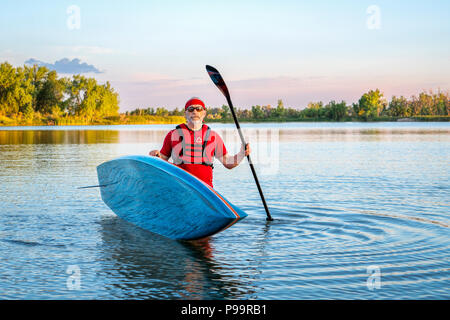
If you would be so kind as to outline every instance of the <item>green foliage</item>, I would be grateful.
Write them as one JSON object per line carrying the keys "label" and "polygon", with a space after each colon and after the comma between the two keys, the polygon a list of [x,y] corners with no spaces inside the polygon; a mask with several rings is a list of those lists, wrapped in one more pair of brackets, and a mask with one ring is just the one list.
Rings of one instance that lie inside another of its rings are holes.
{"label": "green foliage", "polygon": [[408,102],[406,98],[402,96],[398,98],[395,96],[393,96],[389,105],[388,112],[387,110],[388,115],[396,117],[407,117],[411,116],[411,110],[408,104]]}
{"label": "green foliage", "polygon": [[65,85],[65,80],[57,78],[57,73],[54,71],[52,71],[47,73],[43,81],[39,85],[41,89],[37,91],[35,99],[35,109],[40,112],[44,114],[52,113],[52,110],[56,107],[63,111],[64,105],[62,102],[64,97]]}
{"label": "green foliage", "polygon": [[263,119],[264,117],[264,112],[262,110],[261,106],[257,105],[258,106],[252,106],[252,114],[253,118],[258,120],[259,119]]}
{"label": "green foliage", "polygon": [[72,79],[64,78],[58,78],[56,71],[51,71],[44,67],[32,66],[27,66],[15,68],[5,61],[0,66],[0,114],[11,118],[32,120],[35,114],[45,115],[54,117],[71,116],[77,116],[90,121],[97,118],[118,115],[119,107],[119,100],[118,95],[111,86],[109,82],[100,86],[94,78],[86,78],[80,75],[74,75]]}
{"label": "green foliage", "polygon": [[226,119],[231,119],[231,114],[229,106],[225,105],[223,105],[220,111],[220,115],[221,119],[228,120]]}
{"label": "green foliage", "polygon": [[174,116],[183,116],[185,115],[185,111],[183,110],[178,110],[178,108],[173,109],[175,110],[169,112],[169,115]]}
{"label": "green foliage", "polygon": [[371,90],[367,93],[363,94],[363,95],[359,100],[358,104],[354,105],[355,113],[361,118],[365,119],[365,120],[369,119],[373,119],[379,116],[382,111],[384,111],[386,104],[382,94],[379,89],[374,90],[376,91]]}
{"label": "green foliage", "polygon": [[160,107],[158,107],[156,111],[156,115],[161,117],[165,117],[169,115],[169,111],[164,108]]}
{"label": "green foliage", "polygon": [[33,94],[34,87],[30,79],[25,76],[25,70],[22,68],[15,68],[6,62],[0,65],[0,114],[8,116],[16,115],[20,112],[23,112],[29,110],[29,106],[33,101],[32,92]]}
{"label": "green foliage", "polygon": [[[337,102],[334,100],[325,105],[321,101],[308,103],[307,107],[301,110],[294,108],[286,108],[281,100],[278,100],[277,107],[272,109],[270,105],[264,106],[257,105],[245,110],[239,109],[235,110],[239,120],[244,121],[355,121],[363,120],[380,121],[394,121],[399,118],[412,117],[417,120],[424,121],[432,121],[429,119],[436,119],[440,121],[448,121],[450,114],[449,94],[439,91],[438,93],[424,92],[420,93],[418,98],[413,96],[410,100],[403,97],[398,98],[394,96],[388,105],[379,89],[372,90],[362,95],[358,102],[348,107],[345,101]],[[222,109],[213,108],[208,110],[207,120],[212,121],[221,121],[228,122],[233,120],[222,117]]]}
{"label": "green foliage", "polygon": [[344,119],[344,118],[348,113],[348,107],[347,107],[345,102],[341,100],[341,103],[336,103],[335,101],[331,101],[326,107],[329,111],[328,114],[328,118],[333,120],[336,121],[340,121]]}
{"label": "green foliage", "polygon": [[276,117],[277,118],[282,118],[284,117],[286,113],[286,108],[285,110],[284,105],[281,99],[279,99],[277,104],[277,108],[271,112],[272,116]]}

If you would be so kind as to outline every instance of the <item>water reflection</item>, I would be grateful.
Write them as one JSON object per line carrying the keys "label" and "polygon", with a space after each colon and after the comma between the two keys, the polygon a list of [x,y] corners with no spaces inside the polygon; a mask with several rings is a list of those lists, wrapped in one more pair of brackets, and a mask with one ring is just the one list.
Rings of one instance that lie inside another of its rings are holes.
{"label": "water reflection", "polygon": [[[244,135],[250,141],[267,142],[275,139],[279,142],[286,141],[342,141],[381,140],[400,139],[427,140],[433,139],[437,135],[444,139],[449,140],[450,129],[445,127],[433,128],[412,128],[408,129],[394,128],[322,128],[316,128],[307,127],[303,128],[243,128]],[[141,130],[117,128],[110,126],[106,129],[96,128],[81,130],[65,130],[57,128],[42,130],[0,130],[0,145],[35,144],[87,144],[110,143],[162,143],[166,135],[172,128],[165,129],[148,127],[139,129]],[[211,124],[212,128],[222,136],[225,142],[234,144],[240,142],[240,138],[234,128],[225,128],[219,124]]]}
{"label": "water reflection", "polygon": [[112,130],[44,130],[0,130],[0,145],[34,144],[86,144],[109,143],[117,143],[119,140],[120,131]]}
{"label": "water reflection", "polygon": [[191,242],[182,242],[174,241],[141,229],[117,217],[106,217],[100,221],[101,231],[102,268],[99,275],[110,281],[106,286],[111,295],[120,298],[143,299],[237,299],[233,288],[244,286],[235,279],[231,280],[221,276],[219,264],[214,260],[214,248],[210,240]]}

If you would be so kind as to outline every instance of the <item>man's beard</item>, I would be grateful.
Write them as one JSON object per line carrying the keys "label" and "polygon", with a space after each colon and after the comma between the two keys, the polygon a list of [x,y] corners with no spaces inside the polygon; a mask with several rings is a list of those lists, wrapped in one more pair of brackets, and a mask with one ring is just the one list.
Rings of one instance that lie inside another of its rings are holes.
{"label": "man's beard", "polygon": [[192,124],[196,127],[201,126],[202,122],[202,120],[200,119],[191,119]]}

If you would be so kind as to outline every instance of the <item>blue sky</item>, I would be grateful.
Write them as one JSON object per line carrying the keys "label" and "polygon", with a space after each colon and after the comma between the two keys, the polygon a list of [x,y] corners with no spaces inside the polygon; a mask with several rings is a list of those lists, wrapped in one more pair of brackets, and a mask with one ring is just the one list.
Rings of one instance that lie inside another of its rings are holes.
{"label": "blue sky", "polygon": [[[283,99],[285,106],[304,107],[310,101],[344,100],[349,103],[357,101],[361,94],[371,89],[379,88],[389,100],[392,95],[410,96],[424,90],[450,90],[450,40],[450,1],[164,1],[129,0],[125,1],[10,1],[0,0],[0,62],[7,61],[18,67],[31,58],[50,64],[65,58],[77,59],[103,72],[85,74],[104,82],[108,80],[120,94],[122,111],[140,107],[181,107],[190,96],[201,96],[209,106],[220,106],[226,101],[209,79],[204,67],[208,63],[219,69],[230,88],[234,105],[241,107],[270,104],[275,106],[278,99]],[[72,5],[79,9],[79,28],[70,28],[67,23],[74,20],[74,11],[67,11]],[[369,9],[372,5],[377,9],[379,20]]]}

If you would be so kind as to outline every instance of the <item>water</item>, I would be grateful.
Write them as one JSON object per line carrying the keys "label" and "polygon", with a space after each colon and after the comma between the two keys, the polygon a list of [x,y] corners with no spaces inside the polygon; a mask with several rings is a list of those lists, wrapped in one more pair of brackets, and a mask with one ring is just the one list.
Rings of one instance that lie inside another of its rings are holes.
{"label": "water", "polygon": [[[248,213],[249,217],[206,241],[191,243],[176,242],[137,228],[115,216],[101,200],[98,189],[76,189],[97,184],[96,166],[105,161],[127,154],[146,154],[149,150],[160,147],[165,134],[172,126],[29,127],[1,128],[0,136],[0,298],[5,299],[450,299],[450,125],[445,123],[296,123],[292,124],[246,124],[243,128],[251,143],[253,160],[274,221],[267,224],[264,210],[246,160],[238,167],[230,171],[217,164],[214,173],[214,187],[231,201]],[[221,133],[230,152],[239,151],[238,137],[232,125],[212,124],[213,128]]]}

